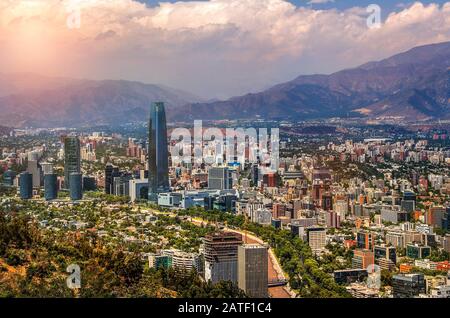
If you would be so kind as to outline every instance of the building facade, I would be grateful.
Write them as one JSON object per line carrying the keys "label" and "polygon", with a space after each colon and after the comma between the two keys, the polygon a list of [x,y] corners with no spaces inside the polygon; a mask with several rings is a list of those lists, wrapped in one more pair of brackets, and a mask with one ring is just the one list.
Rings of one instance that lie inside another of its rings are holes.
{"label": "building facade", "polygon": [[166,117],[164,103],[160,102],[152,103],[150,110],[149,129],[149,137],[148,166],[149,171],[148,184],[148,199],[153,202],[157,202],[157,195],[160,193],[170,192],[169,178],[168,157],[167,130],[166,123]]}

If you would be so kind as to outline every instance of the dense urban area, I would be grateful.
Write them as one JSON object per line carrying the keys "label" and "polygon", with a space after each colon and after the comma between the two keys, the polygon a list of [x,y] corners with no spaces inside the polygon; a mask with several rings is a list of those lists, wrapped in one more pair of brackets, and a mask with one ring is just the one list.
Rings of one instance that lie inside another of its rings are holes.
{"label": "dense urban area", "polygon": [[[345,297],[368,298],[450,298],[450,292],[450,199],[450,140],[447,122],[403,125],[393,119],[376,121],[357,119],[299,122],[241,121],[205,122],[204,127],[232,128],[236,127],[279,128],[279,154],[276,164],[249,160],[252,146],[246,145],[243,160],[224,160],[222,143],[212,137],[202,141],[209,146],[203,154],[204,162],[180,162],[171,155],[175,143],[168,138],[176,125],[165,126],[164,105],[155,103],[150,123],[129,124],[117,127],[97,127],[81,129],[57,128],[2,129],[0,142],[1,158],[0,241],[0,297],[185,297],[330,298]],[[79,268],[79,280],[68,281],[71,265]]]}

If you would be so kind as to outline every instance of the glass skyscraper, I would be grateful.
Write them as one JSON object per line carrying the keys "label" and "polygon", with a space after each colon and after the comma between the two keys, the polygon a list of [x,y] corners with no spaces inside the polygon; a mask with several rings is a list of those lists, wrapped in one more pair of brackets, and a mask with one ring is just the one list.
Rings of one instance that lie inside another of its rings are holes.
{"label": "glass skyscraper", "polygon": [[168,153],[167,134],[166,119],[164,103],[160,102],[152,103],[150,111],[149,128],[149,147],[148,151],[149,169],[149,188],[148,199],[151,201],[156,202],[158,193],[161,193],[170,191],[168,172]]}
{"label": "glass skyscraper", "polygon": [[64,152],[65,156],[64,169],[64,180],[65,188],[69,190],[70,184],[70,175],[73,173],[81,173],[81,165],[80,161],[81,157],[80,150],[80,142],[77,136],[67,136],[64,140]]}

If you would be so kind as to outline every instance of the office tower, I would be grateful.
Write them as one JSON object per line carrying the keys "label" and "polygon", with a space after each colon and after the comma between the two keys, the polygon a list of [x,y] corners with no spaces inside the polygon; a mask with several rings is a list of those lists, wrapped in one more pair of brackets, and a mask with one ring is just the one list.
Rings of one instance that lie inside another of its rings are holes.
{"label": "office tower", "polygon": [[40,188],[41,182],[41,171],[38,162],[34,160],[28,160],[27,165],[27,169],[26,171],[30,173],[32,176],[32,184],[33,188]]}
{"label": "office tower", "polygon": [[70,182],[70,197],[72,201],[81,200],[82,198],[82,174],[80,173],[71,173],[69,178]]}
{"label": "office tower", "polygon": [[41,171],[42,169],[42,173],[45,177],[46,174],[53,174],[54,170],[53,168],[53,164],[46,162],[42,162],[44,163],[40,163]]}
{"label": "office tower", "polygon": [[226,167],[211,167],[208,172],[208,187],[209,189],[218,190],[223,190],[232,189],[232,179],[230,170]]}
{"label": "office tower", "polygon": [[21,199],[31,199],[33,195],[33,182],[32,175],[28,172],[24,172],[20,174],[19,182],[20,184],[20,195]]}
{"label": "office tower", "polygon": [[440,207],[434,206],[436,207],[430,207],[428,212],[426,215],[426,223],[433,226],[438,228],[442,228],[443,222],[447,215],[447,211],[445,207]]}
{"label": "office tower", "polygon": [[398,275],[394,275],[392,279],[393,295],[394,298],[412,298],[420,294],[424,294],[426,291],[426,283],[423,274],[400,274]]}
{"label": "office tower", "polygon": [[113,178],[113,190],[111,194],[113,194],[119,196],[129,196],[130,194],[129,181],[132,180],[132,176],[127,174],[123,174],[121,175]]}
{"label": "office tower", "polygon": [[214,284],[220,281],[230,281],[237,284],[238,258],[238,246],[242,244],[242,235],[236,233],[226,232],[221,232],[208,235],[204,238],[205,271],[205,280],[210,281]]}
{"label": "office tower", "polygon": [[374,252],[375,264],[379,265],[382,269],[390,269],[394,267],[396,263],[397,258],[396,255],[396,248],[393,246],[375,246],[374,248]]}
{"label": "office tower", "polygon": [[77,136],[67,136],[64,140],[64,152],[65,156],[64,161],[64,175],[65,187],[67,190],[70,186],[70,175],[73,173],[81,173],[80,162],[80,142]]}
{"label": "office tower", "polygon": [[44,177],[44,196],[47,201],[53,200],[57,198],[57,191],[58,193],[57,184],[57,175],[52,173],[50,174],[45,174]]}
{"label": "office tower", "polygon": [[318,227],[310,227],[306,229],[306,235],[308,243],[312,251],[315,253],[323,251],[326,245],[326,231],[324,228]]}
{"label": "office tower", "polygon": [[322,193],[320,200],[321,206],[323,210],[329,211],[333,209],[333,203],[332,194],[329,192],[324,192],[326,193]]}
{"label": "office tower", "polygon": [[251,180],[253,184],[254,187],[258,186],[259,176],[259,168],[258,164],[253,164],[251,168]]}
{"label": "office tower", "polygon": [[271,172],[263,174],[262,182],[265,187],[277,187],[278,183],[278,174],[273,172]]}
{"label": "office tower", "polygon": [[278,218],[287,216],[286,213],[286,204],[278,203],[273,203],[272,208],[272,212],[273,218],[278,219]]}
{"label": "office tower", "polygon": [[337,270],[333,272],[333,276],[336,283],[341,284],[350,284],[356,282],[362,282],[366,280],[368,276],[368,272],[365,268],[363,269],[351,269]]}
{"label": "office tower", "polygon": [[264,298],[268,297],[268,248],[269,247],[257,244],[246,244],[238,247],[238,287],[244,291],[248,295],[253,298]]}
{"label": "office tower", "polygon": [[95,191],[97,188],[97,186],[95,177],[91,176],[83,176],[83,191]]}
{"label": "office tower", "polygon": [[105,167],[105,193],[108,194],[112,194],[114,193],[113,182],[115,177],[119,177],[120,176],[120,172],[118,167],[113,166],[112,164],[108,163]]}
{"label": "office tower", "polygon": [[184,272],[188,275],[194,268],[197,273],[201,271],[200,259],[199,255],[196,253],[191,253],[185,252],[178,250],[174,250],[172,256],[172,267],[176,270],[182,273]]}
{"label": "office tower", "polygon": [[416,197],[415,193],[410,191],[405,191],[403,195],[403,199],[401,203],[401,208],[405,211],[409,213],[411,213],[415,211]]}
{"label": "office tower", "polygon": [[129,194],[131,202],[134,202],[138,200],[147,200],[148,198],[148,179],[133,179],[129,181],[129,187],[128,185],[129,190]]}
{"label": "office tower", "polygon": [[406,256],[410,258],[417,259],[423,259],[429,257],[431,254],[431,247],[429,246],[423,246],[415,244],[407,244],[406,249]]}
{"label": "office tower", "polygon": [[354,249],[354,254],[352,260],[352,268],[355,269],[367,269],[368,266],[374,264],[374,254],[372,251],[364,249],[356,249],[355,251]]}
{"label": "office tower", "polygon": [[168,269],[172,267],[172,255],[154,254],[150,254],[148,257],[149,264],[149,268],[161,269],[160,268]]}
{"label": "office tower", "polygon": [[169,179],[168,158],[167,130],[164,103],[159,102],[157,103],[152,103],[150,110],[149,129],[149,149],[148,153],[149,187],[148,199],[156,203],[158,194],[170,191]]}
{"label": "office tower", "polygon": [[326,214],[326,223],[328,228],[340,228],[340,215],[337,213],[333,211],[327,211]]}
{"label": "office tower", "polygon": [[16,173],[13,171],[9,169],[3,175],[3,185],[8,186],[13,186],[14,184],[14,180],[16,177]]}
{"label": "office tower", "polygon": [[373,234],[367,231],[362,230],[358,232],[357,231],[357,235],[356,239],[357,243],[357,248],[366,249],[372,249],[373,239]]}

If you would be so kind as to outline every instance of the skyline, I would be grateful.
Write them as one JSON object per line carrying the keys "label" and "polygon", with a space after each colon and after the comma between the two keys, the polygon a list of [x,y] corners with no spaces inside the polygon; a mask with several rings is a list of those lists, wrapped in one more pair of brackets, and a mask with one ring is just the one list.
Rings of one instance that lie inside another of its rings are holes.
{"label": "skyline", "polygon": [[[74,1],[38,1],[3,1],[0,7],[0,41],[5,49],[0,52],[3,73],[30,72],[51,76],[99,79],[120,79],[167,85],[188,91],[201,97],[222,99],[251,92],[256,92],[304,74],[321,73],[328,74],[345,68],[354,67],[369,61],[379,60],[417,46],[450,40],[450,2],[436,1],[424,1],[400,8],[388,15],[383,11],[383,23],[380,29],[369,29],[366,24],[367,13],[364,7],[346,7],[341,0],[323,5],[300,6],[304,1],[293,4],[282,0],[246,1],[225,0],[167,3],[150,7],[132,0],[118,0],[107,2],[95,0],[78,1],[80,8],[80,29],[66,27],[68,15],[67,5]],[[379,1],[382,10],[387,1]]]}

